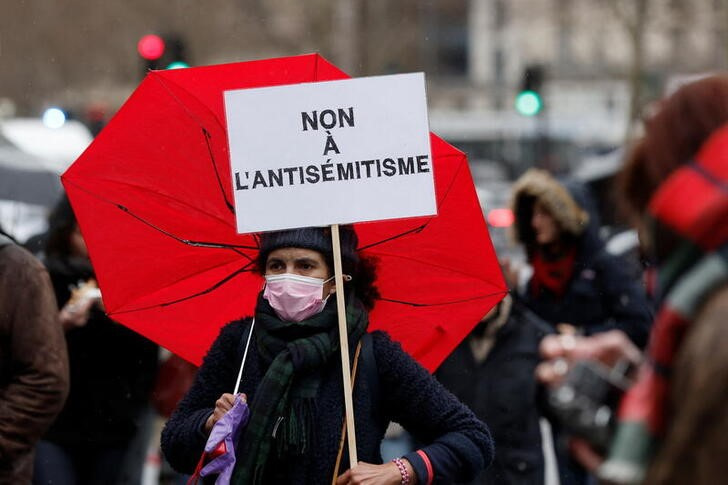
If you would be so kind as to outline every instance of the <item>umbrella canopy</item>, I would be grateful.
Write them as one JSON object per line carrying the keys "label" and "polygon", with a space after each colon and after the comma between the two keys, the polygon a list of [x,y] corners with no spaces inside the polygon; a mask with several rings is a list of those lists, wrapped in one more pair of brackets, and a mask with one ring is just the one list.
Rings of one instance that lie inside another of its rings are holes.
{"label": "umbrella canopy", "polygon": [[[223,324],[252,313],[263,279],[252,271],[257,252],[256,236],[236,234],[223,99],[226,90],[341,79],[348,76],[317,54],[168,71],[152,71],[81,157],[61,176],[77,216],[110,316],[194,363],[199,363]],[[487,231],[464,154],[432,134],[431,140],[438,207],[438,216],[357,224],[361,250],[380,259],[378,285],[382,297],[371,315],[370,329],[384,329],[429,370],[434,370],[489,309],[507,292]]]}

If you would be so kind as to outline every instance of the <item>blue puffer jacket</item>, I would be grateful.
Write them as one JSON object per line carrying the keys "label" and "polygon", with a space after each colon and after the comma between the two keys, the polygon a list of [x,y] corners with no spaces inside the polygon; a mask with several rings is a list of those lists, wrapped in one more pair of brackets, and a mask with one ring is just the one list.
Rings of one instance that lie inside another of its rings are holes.
{"label": "blue puffer jacket", "polygon": [[[359,369],[353,396],[358,460],[370,463],[382,463],[379,448],[389,421],[401,423],[419,442],[428,444],[421,449],[429,459],[434,477],[429,477],[427,464],[416,451],[405,456],[414,467],[419,483],[442,483],[467,482],[492,461],[493,444],[487,427],[450,393],[383,332],[373,332],[370,342],[376,369]],[[169,463],[180,472],[193,472],[207,439],[202,430],[220,395],[233,389],[240,361],[242,336],[248,333],[250,319],[230,323],[224,328],[208,353],[192,387],[171,417],[162,434],[162,449]],[[267,483],[306,484],[316,485],[331,483],[343,423],[344,403],[341,380],[341,367],[337,358],[323,370],[324,375],[317,399],[317,409],[314,444],[302,460],[274,463],[269,469],[276,475],[267,477]],[[265,371],[264,365],[257,352],[255,345],[251,345],[240,390],[252,399]],[[348,452],[343,452],[340,474],[348,468]],[[366,359],[360,358],[360,366],[366,366]],[[350,342],[350,349],[355,348],[356,342]]]}

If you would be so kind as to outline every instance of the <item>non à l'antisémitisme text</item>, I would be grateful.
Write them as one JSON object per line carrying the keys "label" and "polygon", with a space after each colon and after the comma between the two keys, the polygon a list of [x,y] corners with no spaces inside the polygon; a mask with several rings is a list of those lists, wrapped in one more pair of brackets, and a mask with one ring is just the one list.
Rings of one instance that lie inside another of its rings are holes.
{"label": "non \u00e0 l'antis\u00e9mitisme text", "polygon": [[391,157],[345,162],[331,162],[329,158],[325,163],[293,166],[270,169],[234,172],[235,190],[249,190],[337,182],[352,181],[365,179],[384,178],[413,175],[431,172],[429,155],[413,155],[400,157]]}

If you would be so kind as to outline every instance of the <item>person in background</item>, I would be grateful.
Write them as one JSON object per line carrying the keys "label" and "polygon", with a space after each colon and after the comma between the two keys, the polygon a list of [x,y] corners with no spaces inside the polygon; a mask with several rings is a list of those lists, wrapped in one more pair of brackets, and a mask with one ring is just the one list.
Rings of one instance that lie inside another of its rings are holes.
{"label": "person in background", "polygon": [[58,303],[59,324],[65,332],[70,364],[71,389],[65,407],[39,444],[36,454],[34,484],[115,484],[120,478],[131,443],[145,417],[157,369],[158,347],[150,341],[108,318],[105,314],[84,242],[68,199],[64,196],[51,214],[44,261],[49,272]]}
{"label": "person in background", "polygon": [[0,230],[0,483],[25,485],[30,483],[33,469],[34,446],[60,411],[68,393],[68,360],[62,332],[58,324],[55,299],[47,272],[40,262]]}
{"label": "person in background", "polygon": [[564,373],[555,371],[559,363],[592,358],[611,366],[618,358],[641,364],[635,376],[636,381],[623,397],[619,409],[619,423],[606,460],[581,441],[574,450],[577,458],[608,483],[629,484],[721,484],[728,475],[728,362],[728,327],[726,323],[728,308],[728,75],[705,78],[683,86],[659,105],[655,115],[645,121],[645,133],[632,150],[621,173],[621,194],[640,236],[640,242],[657,267],[657,300],[659,307],[651,333],[649,347],[644,355],[618,330],[596,337],[546,337],[540,349],[546,361],[538,368],[539,379],[550,385],[558,385]]}
{"label": "person in background", "polygon": [[539,485],[544,483],[544,462],[539,421],[538,390],[534,372],[540,359],[538,351],[540,340],[552,330],[517,299],[508,294],[475,328],[469,335],[438,368],[435,375],[439,381],[474,412],[482,421],[487,422],[497,446],[493,464],[473,481],[473,485],[521,484]]}
{"label": "person in background", "polygon": [[[650,306],[640,282],[629,278],[626,263],[606,251],[598,236],[598,226],[595,213],[588,212],[589,203],[588,194],[574,183],[568,188],[543,169],[530,169],[514,183],[511,206],[516,219],[513,228],[515,239],[524,245],[528,261],[534,271],[522,295],[523,301],[534,313],[547,322],[557,331],[571,334],[592,335],[614,329],[622,330],[639,348],[646,344],[651,320]],[[587,472],[570,458],[570,437],[561,433],[559,424],[552,420],[561,485],[584,484],[589,480]]]}
{"label": "person in background", "polygon": [[533,273],[522,296],[524,302],[532,311],[555,327],[567,328],[574,332],[589,335],[616,328],[622,330],[639,348],[645,345],[649,331],[651,315],[644,291],[639,282],[630,279],[625,271],[626,265],[617,257],[606,252],[598,236],[596,215],[587,211],[588,195],[574,184],[570,193],[565,186],[544,170],[530,169],[514,183],[511,206],[516,219],[513,228],[515,240],[524,245],[529,264],[533,267]]}
{"label": "person in background", "polygon": [[[357,253],[357,235],[352,227],[341,226],[341,253],[345,280],[347,321],[350,349],[356,349],[361,341],[353,398],[359,462],[350,467],[341,436],[344,416],[344,400],[339,353],[338,319],[333,274],[333,254],[330,228],[309,228],[263,233],[257,267],[267,282],[257,301],[254,328],[249,317],[226,325],[206,355],[192,387],[166,425],[162,435],[162,448],[168,461],[178,470],[191,473],[200,459],[207,437],[215,423],[230,410],[236,397],[229,393],[235,384],[247,337],[252,330],[252,339],[240,388],[250,403],[250,419],[239,438],[231,484],[328,484],[334,479],[337,485],[364,483],[381,484],[447,483],[470,480],[492,460],[493,446],[487,427],[383,331],[367,334],[368,318],[378,293],[375,286],[375,265]],[[423,447],[383,464],[379,447],[389,421],[399,422]],[[342,451],[342,462],[337,466],[337,451]]]}

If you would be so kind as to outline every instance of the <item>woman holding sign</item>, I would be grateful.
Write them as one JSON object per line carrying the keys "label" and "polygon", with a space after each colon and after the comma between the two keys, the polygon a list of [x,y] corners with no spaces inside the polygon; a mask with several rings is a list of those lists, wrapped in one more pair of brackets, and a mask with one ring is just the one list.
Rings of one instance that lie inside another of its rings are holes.
{"label": "woman holding sign", "polygon": [[[368,315],[378,294],[374,285],[374,265],[357,254],[357,234],[349,227],[341,227],[341,248],[345,280],[347,325],[350,348],[354,348],[353,398],[359,463],[350,469],[343,442],[344,398],[341,381],[336,303],[334,297],[332,240],[329,228],[307,228],[262,234],[258,266],[267,281],[256,306],[254,327],[250,317],[226,325],[209,351],[193,385],[165,427],[162,437],[162,448],[168,461],[178,470],[190,473],[196,468],[212,426],[233,406],[234,397],[231,392],[252,326],[252,340],[239,388],[250,404],[250,419],[236,443],[236,461],[230,483],[352,484],[356,483],[387,484],[469,481],[493,459],[493,445],[486,426],[383,332],[367,333]],[[424,447],[383,465],[379,446],[389,421],[400,422]]]}

